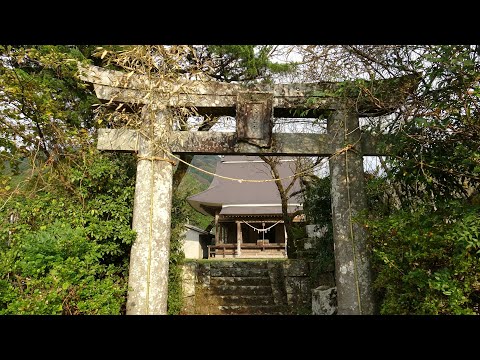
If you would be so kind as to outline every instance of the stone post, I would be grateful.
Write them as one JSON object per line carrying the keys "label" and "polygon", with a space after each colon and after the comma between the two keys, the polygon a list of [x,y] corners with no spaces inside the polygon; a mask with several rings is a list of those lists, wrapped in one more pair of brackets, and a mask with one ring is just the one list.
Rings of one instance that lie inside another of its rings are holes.
{"label": "stone post", "polygon": [[137,237],[131,249],[129,277],[129,287],[126,311],[127,315],[141,315],[145,314],[160,315],[167,313],[168,278],[171,217],[172,183],[173,173],[172,164],[164,160],[166,156],[163,151],[156,147],[157,144],[166,143],[165,139],[171,130],[170,119],[162,112],[153,113],[146,110],[145,106],[142,116],[144,120],[145,128],[139,137],[138,144],[138,161],[137,165],[133,220],[132,228],[136,231]]}
{"label": "stone post", "polygon": [[334,111],[328,120],[328,133],[333,142],[335,151],[329,162],[330,172],[335,263],[335,272],[337,292],[338,314],[372,314],[374,309],[370,269],[370,256],[367,247],[367,238],[365,230],[362,226],[354,221],[355,216],[366,209],[366,199],[364,191],[364,179],[362,150],[360,141],[361,133],[357,114],[353,111],[344,108]]}

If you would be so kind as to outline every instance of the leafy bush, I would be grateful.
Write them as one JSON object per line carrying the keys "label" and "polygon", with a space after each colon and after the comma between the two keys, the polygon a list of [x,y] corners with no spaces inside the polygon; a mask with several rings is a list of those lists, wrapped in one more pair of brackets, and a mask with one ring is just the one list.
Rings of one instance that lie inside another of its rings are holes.
{"label": "leafy bush", "polygon": [[[84,155],[84,162],[68,167],[62,180],[67,186],[50,187],[47,191],[38,191],[13,193],[0,211],[0,314],[122,314],[125,310],[129,253],[135,235],[131,228],[135,162],[129,156],[93,153]],[[28,183],[32,186],[42,180],[34,176]],[[49,183],[58,183],[60,179],[51,177]]]}
{"label": "leafy bush", "polygon": [[8,273],[16,279],[13,283],[2,279],[1,283],[2,293],[0,314],[119,314],[124,304],[124,296],[126,289],[126,283],[125,278],[116,276],[115,266],[101,263],[101,245],[89,240],[84,229],[80,227],[72,228],[71,225],[56,221],[45,229],[26,234],[22,239],[21,245],[9,249],[2,254],[1,274]]}
{"label": "leafy bush", "polygon": [[374,259],[373,260],[374,272],[377,276],[374,285],[381,295],[382,301],[380,310],[382,314],[480,314],[480,207],[451,201],[435,211],[427,208],[418,209],[414,212],[400,211],[384,218],[369,221],[368,226],[373,244]]}

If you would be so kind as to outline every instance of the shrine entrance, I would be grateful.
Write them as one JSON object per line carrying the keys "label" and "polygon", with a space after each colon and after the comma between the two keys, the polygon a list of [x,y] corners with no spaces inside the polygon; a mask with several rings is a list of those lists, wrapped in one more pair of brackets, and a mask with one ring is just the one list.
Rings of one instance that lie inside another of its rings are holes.
{"label": "shrine entrance", "polygon": [[[136,154],[138,162],[137,167],[133,222],[137,237],[131,251],[127,305],[127,314],[167,314],[168,275],[173,165],[178,158],[175,154],[212,154],[314,156],[328,157],[330,171],[338,314],[373,314],[374,308],[370,269],[370,257],[365,229],[353,219],[367,208],[364,188],[363,155],[387,155],[378,148],[379,139],[362,132],[359,123],[359,116],[376,116],[394,111],[417,85],[418,78],[410,76],[382,81],[374,84],[376,89],[385,89],[374,96],[370,91],[363,91],[350,82],[350,92],[335,96],[346,85],[338,83],[282,84],[244,89],[241,85],[215,82],[186,81],[177,85],[180,90],[173,98],[168,99],[169,107],[161,106],[150,95],[153,90],[157,98],[162,97],[161,84],[155,83],[147,76],[131,74],[90,66],[82,71],[82,80],[92,83],[98,98],[119,103],[133,103],[143,105],[143,129],[99,129],[97,149],[108,151],[130,151]],[[196,107],[199,113],[236,117],[236,132],[203,132],[173,131],[169,108],[182,107]],[[321,115],[327,117],[327,134],[272,133],[274,117],[317,117]]]}

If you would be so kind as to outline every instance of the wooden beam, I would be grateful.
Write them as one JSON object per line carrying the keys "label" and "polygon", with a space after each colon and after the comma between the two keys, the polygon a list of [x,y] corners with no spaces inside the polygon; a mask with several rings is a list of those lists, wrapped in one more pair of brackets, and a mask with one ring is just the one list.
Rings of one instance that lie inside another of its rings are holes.
{"label": "wooden beam", "polygon": [[[270,148],[261,148],[238,140],[235,132],[203,132],[175,131],[171,133],[169,145],[173,153],[211,154],[264,155],[273,155],[282,156],[286,155],[297,156],[329,156],[335,152],[335,148],[331,144],[331,135],[325,134],[290,133],[272,133],[273,143]],[[138,135],[137,130],[121,129],[98,129],[97,149],[108,151],[137,151]],[[378,136],[374,136],[367,134],[363,134],[360,142],[362,154],[366,156],[375,156],[388,155],[388,149],[382,151],[379,144],[382,139]]]}

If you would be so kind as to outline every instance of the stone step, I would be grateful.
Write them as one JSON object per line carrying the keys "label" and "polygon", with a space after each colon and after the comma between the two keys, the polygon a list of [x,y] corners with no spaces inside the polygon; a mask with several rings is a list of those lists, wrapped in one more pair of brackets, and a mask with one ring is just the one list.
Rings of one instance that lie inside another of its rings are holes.
{"label": "stone step", "polygon": [[240,286],[232,285],[211,285],[210,290],[211,293],[217,295],[249,295],[253,296],[258,295],[272,295],[272,291],[271,286],[248,286],[244,285]]}
{"label": "stone step", "polygon": [[213,295],[211,300],[211,302],[223,305],[239,305],[237,306],[246,305],[252,305],[256,306],[263,305],[274,305],[274,300],[272,295]]}
{"label": "stone step", "polygon": [[235,305],[232,306],[218,306],[218,310],[217,310],[216,314],[223,315],[289,315],[288,310],[284,306],[274,305],[250,306],[241,305],[243,306]]}
{"label": "stone step", "polygon": [[210,278],[219,277],[269,277],[269,272],[267,268],[254,268],[232,267],[210,267]]}
{"label": "stone step", "polygon": [[268,267],[268,261],[253,261],[231,260],[218,260],[212,259],[210,262],[210,266],[214,268],[227,267],[250,268],[260,268],[264,269]]}
{"label": "stone step", "polygon": [[210,285],[213,286],[224,285],[247,286],[270,286],[270,277],[257,277],[251,276],[253,277],[212,277],[210,280]]}

